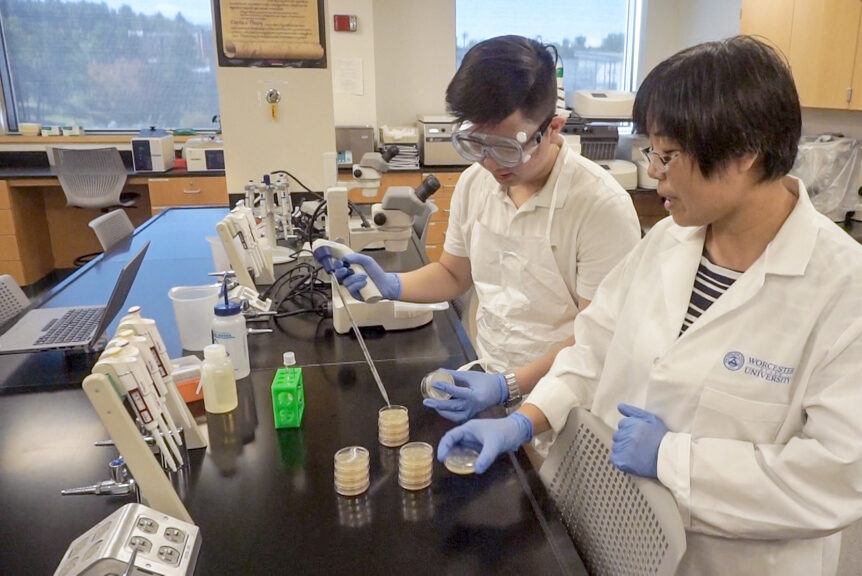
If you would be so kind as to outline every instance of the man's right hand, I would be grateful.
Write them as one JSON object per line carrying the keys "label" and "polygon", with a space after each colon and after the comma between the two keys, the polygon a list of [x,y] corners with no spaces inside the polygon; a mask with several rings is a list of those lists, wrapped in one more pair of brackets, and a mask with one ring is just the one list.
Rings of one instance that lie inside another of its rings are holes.
{"label": "man's right hand", "polygon": [[508,391],[503,374],[487,373],[472,371],[443,370],[452,376],[455,382],[454,386],[444,382],[432,382],[433,387],[449,394],[452,398],[445,400],[427,398],[423,401],[423,405],[436,410],[441,416],[457,423],[465,422],[489,407],[503,403],[508,399]]}
{"label": "man's right hand", "polygon": [[[397,300],[401,292],[401,282],[397,273],[388,273],[383,270],[372,257],[359,253],[346,254],[342,261],[344,265],[335,269],[334,274],[339,282],[346,287],[351,295],[358,300],[363,300],[359,292],[367,284],[367,278],[370,277],[372,282],[376,285],[384,299]],[[364,268],[365,274],[355,272],[349,267],[355,264]]]}

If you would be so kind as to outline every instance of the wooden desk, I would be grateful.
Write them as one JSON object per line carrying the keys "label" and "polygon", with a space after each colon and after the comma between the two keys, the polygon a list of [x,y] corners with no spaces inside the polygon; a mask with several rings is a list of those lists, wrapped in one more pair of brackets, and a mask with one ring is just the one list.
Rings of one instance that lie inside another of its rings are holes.
{"label": "wooden desk", "polygon": [[[101,246],[87,223],[103,213],[98,209],[67,208],[65,197],[57,179],[49,168],[26,169],[0,169],[0,274],[11,274],[20,285],[29,285],[36,282],[57,268],[73,268],[75,259],[83,255],[101,251]],[[142,174],[130,173],[125,190],[140,194],[134,207],[124,209],[136,227],[146,221],[151,215],[171,206],[186,205],[228,205],[228,197],[224,175],[220,173],[206,174],[189,174],[184,171],[172,171],[165,174]]]}
{"label": "wooden desk", "polygon": [[[189,469],[175,478],[179,491],[204,538],[196,574],[586,574],[546,492],[522,452],[502,458],[483,476],[455,477],[435,461],[431,488],[409,493],[397,485],[397,454],[377,443],[376,413],[382,402],[355,337],[335,334],[331,321],[312,314],[280,319],[273,334],[250,337],[251,375],[238,383],[240,408],[226,416],[206,416],[210,447],[192,452]],[[127,497],[60,497],[60,488],[89,484],[107,477],[107,462],[116,453],[110,448],[95,448],[92,443],[106,434],[78,385],[88,363],[48,353],[0,357],[0,378],[12,384],[44,383],[46,391],[0,395],[0,530],[6,537],[0,557],[3,575],[51,574],[71,541],[127,501]],[[145,240],[153,240],[127,304],[141,303],[145,315],[156,318],[173,357],[177,354],[177,339],[165,287],[176,280],[186,284],[211,267],[209,250],[201,234],[224,213],[223,209],[170,209],[139,230],[127,248],[88,265],[59,286],[48,303],[88,303],[100,284],[92,278],[112,274]],[[431,325],[400,332],[363,331],[392,401],[409,409],[411,438],[435,444],[452,424],[422,406],[418,386],[422,375],[439,366],[454,367],[475,356],[453,311],[437,312]],[[293,349],[303,370],[306,406],[303,426],[293,430],[274,430],[269,385],[285,351]],[[361,444],[371,451],[371,489],[354,499],[337,496],[333,487],[332,457],[338,447]],[[406,270],[421,264],[415,242],[405,254],[376,254],[388,269]]]}

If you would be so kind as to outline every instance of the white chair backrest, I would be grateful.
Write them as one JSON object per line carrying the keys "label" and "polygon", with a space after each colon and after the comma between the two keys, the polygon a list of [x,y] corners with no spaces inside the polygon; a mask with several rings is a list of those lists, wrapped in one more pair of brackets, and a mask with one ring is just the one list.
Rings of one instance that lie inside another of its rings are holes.
{"label": "white chair backrest", "polygon": [[94,231],[104,251],[110,250],[110,248],[124,239],[132,235],[134,230],[134,226],[125,211],[121,209],[116,209],[91,220],[88,224]]}
{"label": "white chair backrest", "polygon": [[67,200],[67,205],[85,208],[106,208],[120,205],[120,195],[126,183],[127,171],[118,150],[114,147],[85,149],[53,147],[55,162],[54,168]]}
{"label": "white chair backrest", "polygon": [[29,298],[26,296],[12,276],[8,275],[0,275],[0,326],[15,316],[22,310],[29,306]]}
{"label": "white chair backrest", "polygon": [[586,410],[576,408],[570,413],[565,427],[556,440],[540,471],[540,477],[550,493],[589,574],[618,576],[637,575],[673,576],[686,548],[685,531],[673,495],[658,482],[622,472],[610,463],[610,453],[613,431],[600,419]]}

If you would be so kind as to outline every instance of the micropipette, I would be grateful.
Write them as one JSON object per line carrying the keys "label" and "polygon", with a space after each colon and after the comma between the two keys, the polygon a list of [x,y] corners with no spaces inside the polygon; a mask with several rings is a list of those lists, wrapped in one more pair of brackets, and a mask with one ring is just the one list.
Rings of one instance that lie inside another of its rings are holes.
{"label": "micropipette", "polygon": [[334,280],[333,292],[337,292],[342,304],[346,311],[352,327],[363,353],[370,370],[387,406],[391,405],[389,398],[372,358],[361,334],[359,328],[341,291],[341,286]]}
{"label": "micropipette", "polygon": [[[333,261],[337,255],[342,255],[346,252],[352,252],[349,247],[330,241],[319,239],[314,241],[312,248],[315,257],[322,265],[327,273],[333,274],[333,293],[337,292],[341,302],[348,316],[352,328],[360,345],[366,361],[387,406],[391,405],[388,395],[351,311],[341,291],[341,287],[334,277],[334,265]],[[366,288],[376,295],[376,299],[379,300],[380,292],[368,276]],[[365,273],[364,269],[354,263],[356,273]]]}

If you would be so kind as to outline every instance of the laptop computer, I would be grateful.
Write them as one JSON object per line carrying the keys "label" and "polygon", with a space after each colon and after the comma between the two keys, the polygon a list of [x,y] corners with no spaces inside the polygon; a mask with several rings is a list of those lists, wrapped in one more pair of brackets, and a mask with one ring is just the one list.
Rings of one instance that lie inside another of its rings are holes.
{"label": "laptop computer", "polygon": [[5,333],[0,338],[0,354],[28,352],[63,349],[92,349],[123,306],[132,286],[150,243],[148,241],[123,268],[119,275],[106,306],[86,306],[43,308],[29,310]]}

